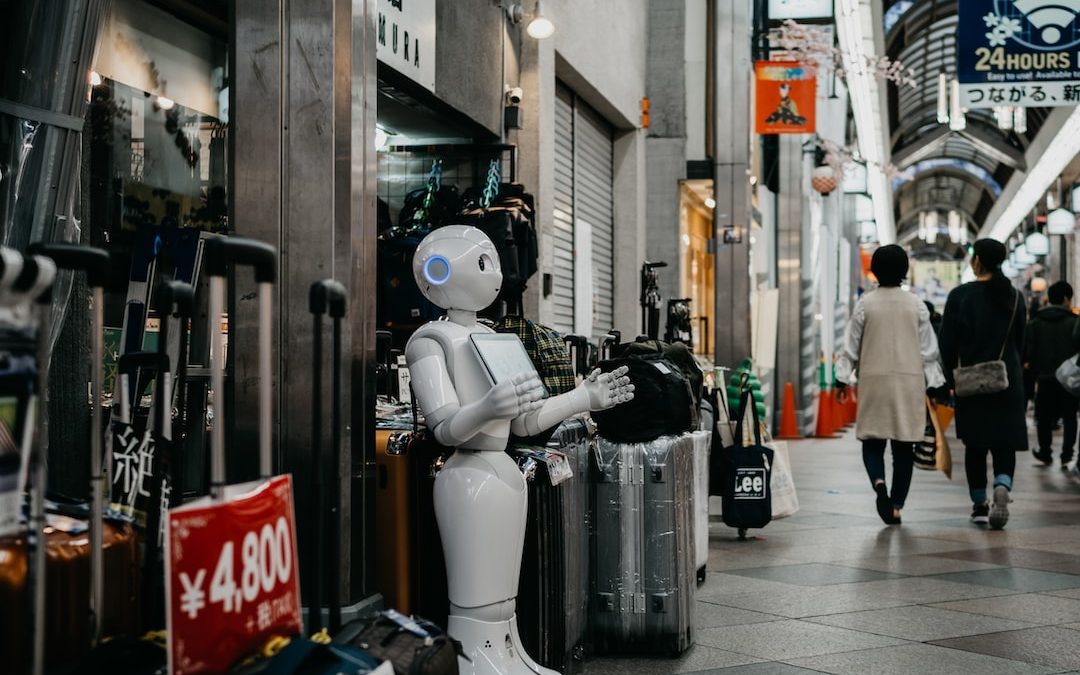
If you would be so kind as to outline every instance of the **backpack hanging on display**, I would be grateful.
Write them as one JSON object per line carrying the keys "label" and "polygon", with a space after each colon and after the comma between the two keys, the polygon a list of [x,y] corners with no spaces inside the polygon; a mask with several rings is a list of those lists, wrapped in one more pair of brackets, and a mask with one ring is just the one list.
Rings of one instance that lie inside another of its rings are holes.
{"label": "backpack hanging on display", "polygon": [[[744,389],[740,397],[739,420],[736,427],[734,444],[724,449],[721,455],[721,475],[722,517],[725,524],[740,530],[740,536],[748,528],[763,528],[772,520],[771,489],[771,475],[773,460],[773,451],[762,442],[760,425],[751,392],[744,384]],[[754,430],[754,443],[744,446],[743,423],[748,405],[753,414]]]}
{"label": "backpack hanging on display", "polygon": [[696,407],[690,386],[680,368],[661,354],[654,353],[640,356],[614,358],[601,362],[599,366],[603,372],[610,372],[622,366],[629,368],[627,374],[635,388],[633,400],[610,409],[591,413],[600,435],[609,440],[621,442],[639,442],[650,441],[664,435],[677,435],[695,428]]}

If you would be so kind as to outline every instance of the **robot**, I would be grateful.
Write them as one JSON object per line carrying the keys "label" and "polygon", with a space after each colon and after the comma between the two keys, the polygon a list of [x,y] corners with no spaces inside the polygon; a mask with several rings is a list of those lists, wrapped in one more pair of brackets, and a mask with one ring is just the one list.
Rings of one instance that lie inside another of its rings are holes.
{"label": "robot", "polygon": [[413,272],[420,290],[432,303],[448,311],[444,318],[422,325],[406,345],[406,356],[415,395],[429,428],[440,443],[457,448],[435,479],[434,500],[437,520],[446,560],[450,607],[448,633],[462,643],[466,658],[459,659],[462,675],[558,675],[536,664],[520,645],[515,608],[527,513],[526,483],[518,467],[505,452],[511,431],[520,436],[532,436],[578,413],[610,408],[633,399],[633,387],[623,367],[605,375],[596,370],[571,392],[547,398],[535,368],[494,384],[470,336],[494,332],[477,321],[477,313],[495,301],[502,283],[501,263],[495,246],[482,231],[469,226],[446,226],[430,232],[421,242],[413,258]]}

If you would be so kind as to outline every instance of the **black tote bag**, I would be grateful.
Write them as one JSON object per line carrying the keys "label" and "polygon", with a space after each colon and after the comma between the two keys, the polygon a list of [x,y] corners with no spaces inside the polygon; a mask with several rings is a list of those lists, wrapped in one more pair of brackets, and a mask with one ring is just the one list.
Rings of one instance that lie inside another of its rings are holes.
{"label": "black tote bag", "polygon": [[[741,395],[734,444],[723,450],[721,459],[722,471],[721,478],[722,514],[723,522],[730,527],[745,529],[765,527],[772,519],[772,497],[770,485],[774,451],[764,445],[761,438],[761,428],[756,407],[753,402],[750,389],[746,388]],[[744,445],[743,421],[746,415],[748,405],[753,414],[754,430],[754,444]]]}

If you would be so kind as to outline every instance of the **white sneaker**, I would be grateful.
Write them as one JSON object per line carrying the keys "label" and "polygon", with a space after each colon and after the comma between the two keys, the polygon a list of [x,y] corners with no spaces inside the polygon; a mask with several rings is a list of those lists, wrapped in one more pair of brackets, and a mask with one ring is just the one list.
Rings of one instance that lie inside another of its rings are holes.
{"label": "white sneaker", "polygon": [[1009,513],[1008,504],[1012,502],[1009,489],[1002,485],[999,485],[994,488],[993,495],[993,502],[991,506],[989,517],[989,524],[992,529],[1002,529],[1009,520]]}

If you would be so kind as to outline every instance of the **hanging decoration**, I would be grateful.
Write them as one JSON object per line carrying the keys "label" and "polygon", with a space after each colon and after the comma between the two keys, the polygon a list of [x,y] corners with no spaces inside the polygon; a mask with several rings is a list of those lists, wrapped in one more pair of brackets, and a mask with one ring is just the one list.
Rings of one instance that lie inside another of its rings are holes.
{"label": "hanging decoration", "polygon": [[838,179],[835,171],[831,166],[823,165],[815,168],[812,173],[811,182],[813,189],[823,195],[827,195],[834,191],[838,186]]}
{"label": "hanging decoration", "polygon": [[[789,19],[781,24],[777,43],[780,49],[796,60],[814,65],[829,74],[833,74],[846,80],[847,72],[843,66],[844,54],[835,44],[832,32],[823,28],[801,24]],[[872,55],[863,55],[861,66],[863,71],[882,81],[892,82],[899,86],[918,87],[914,70],[905,66],[902,62],[886,56]]]}
{"label": "hanging decoration", "polygon": [[816,112],[816,78],[814,69],[806,64],[792,61],[757,61],[755,65],[755,94],[756,98],[755,115],[755,132],[759,134],[793,134],[814,133]]}

